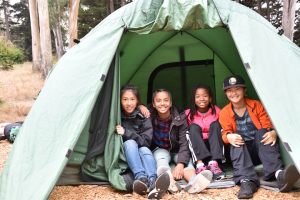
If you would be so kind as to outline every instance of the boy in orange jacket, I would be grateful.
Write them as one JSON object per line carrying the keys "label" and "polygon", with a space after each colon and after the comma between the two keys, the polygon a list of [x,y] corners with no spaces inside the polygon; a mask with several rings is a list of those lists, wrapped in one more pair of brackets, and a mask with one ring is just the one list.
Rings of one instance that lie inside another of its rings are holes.
{"label": "boy in orange jacket", "polygon": [[238,199],[248,199],[253,197],[253,193],[256,192],[259,185],[259,181],[253,166],[263,163],[264,180],[277,180],[279,190],[282,192],[287,192],[292,189],[293,185],[299,178],[299,173],[294,165],[289,165],[284,171],[280,158],[280,154],[276,131],[274,130],[271,122],[261,102],[245,97],[246,89],[245,83],[242,77],[234,75],[225,78],[223,85],[223,89],[230,103],[225,106],[221,111],[219,117],[219,121],[222,127],[222,138],[225,143],[230,144],[230,156],[232,161],[234,172],[234,181],[241,186],[238,195]]}

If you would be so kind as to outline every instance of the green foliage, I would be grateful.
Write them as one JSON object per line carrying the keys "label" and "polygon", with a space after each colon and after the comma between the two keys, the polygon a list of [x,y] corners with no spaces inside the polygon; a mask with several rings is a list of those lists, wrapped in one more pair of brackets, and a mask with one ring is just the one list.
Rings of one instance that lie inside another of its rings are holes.
{"label": "green foliage", "polygon": [[19,0],[21,1],[12,5],[11,17],[12,15],[16,22],[12,25],[10,30],[11,32],[11,41],[19,48],[23,51],[25,60],[31,60],[32,56],[32,51],[31,46],[32,48],[31,34],[30,15],[29,17],[28,1],[26,0]]}
{"label": "green foliage", "polygon": [[23,62],[24,58],[24,55],[22,51],[18,49],[13,45],[9,42],[5,41],[0,38],[0,69],[8,70],[13,68],[13,64],[19,63]]}
{"label": "green foliage", "polygon": [[100,0],[102,1],[86,0],[82,0],[80,5],[78,19],[78,38],[81,38],[85,35],[102,20],[109,14],[107,2],[107,1]]}

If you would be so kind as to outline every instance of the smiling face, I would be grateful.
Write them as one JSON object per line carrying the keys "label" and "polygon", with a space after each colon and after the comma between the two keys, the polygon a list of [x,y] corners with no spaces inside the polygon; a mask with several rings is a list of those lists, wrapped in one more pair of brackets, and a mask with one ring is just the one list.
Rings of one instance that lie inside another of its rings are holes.
{"label": "smiling face", "polygon": [[207,111],[209,108],[209,104],[211,103],[212,99],[209,94],[209,93],[206,89],[202,88],[198,88],[195,93],[195,98],[194,96],[195,104],[196,106],[198,111],[203,112],[207,112]]}
{"label": "smiling face", "polygon": [[153,107],[157,110],[158,114],[161,118],[164,118],[169,117],[170,113],[170,109],[172,105],[171,97],[170,96],[168,92],[164,91],[160,92],[157,92],[154,97],[153,100]]}
{"label": "smiling face", "polygon": [[245,92],[245,88],[243,87],[232,87],[228,89],[225,92],[226,95],[230,102],[232,102],[234,104],[238,104],[243,102],[244,100]]}
{"label": "smiling face", "polygon": [[121,105],[125,114],[129,115],[130,114],[136,109],[138,102],[138,100],[136,96],[133,92],[132,90],[127,90],[122,94],[121,101]]}

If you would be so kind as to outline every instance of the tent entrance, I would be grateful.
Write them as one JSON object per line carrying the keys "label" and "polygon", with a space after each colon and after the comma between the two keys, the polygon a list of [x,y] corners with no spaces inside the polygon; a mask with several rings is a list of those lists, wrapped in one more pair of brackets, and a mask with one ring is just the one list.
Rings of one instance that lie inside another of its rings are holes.
{"label": "tent entrance", "polygon": [[192,92],[193,87],[200,83],[204,83],[210,86],[215,91],[215,86],[214,69],[213,60],[209,59],[208,60],[186,61],[163,64],[157,67],[151,74],[148,81],[147,104],[151,103],[152,99],[152,93],[157,89],[163,88],[168,90],[171,92],[173,100],[178,108],[187,108],[190,104],[190,100]]}

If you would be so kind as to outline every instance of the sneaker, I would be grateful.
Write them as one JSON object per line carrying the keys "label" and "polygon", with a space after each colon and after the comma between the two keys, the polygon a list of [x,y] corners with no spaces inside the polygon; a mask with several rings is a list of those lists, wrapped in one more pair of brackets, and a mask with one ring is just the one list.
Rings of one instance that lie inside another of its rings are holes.
{"label": "sneaker", "polygon": [[213,173],[213,179],[216,180],[220,180],[224,178],[225,177],[225,173],[222,171],[218,165],[218,162],[216,161],[210,161],[208,165],[208,169]]}
{"label": "sneaker", "polygon": [[200,192],[207,188],[211,181],[213,176],[212,172],[208,170],[205,170],[203,171],[191,178],[191,179],[188,184],[185,188],[185,191],[191,194],[195,194]]}
{"label": "sneaker", "polygon": [[255,183],[252,181],[245,179],[243,180],[242,180],[240,185],[240,189],[237,196],[239,200],[240,199],[248,199],[252,198],[254,193],[257,191],[257,187],[256,183]]}
{"label": "sneaker", "polygon": [[153,189],[151,190],[150,191],[148,195],[148,199],[160,199],[164,193],[168,190],[170,183],[170,178],[168,173],[166,172],[162,174],[156,179],[154,186],[155,185]]}
{"label": "sneaker", "polygon": [[205,165],[201,165],[201,166],[196,168],[196,172],[194,173],[198,174],[205,170],[207,170],[207,167]]}
{"label": "sneaker", "polygon": [[278,187],[280,192],[286,192],[290,191],[293,187],[294,183],[298,180],[300,176],[298,171],[294,164],[287,166],[284,170],[280,171],[277,177],[277,181]]}
{"label": "sneaker", "polygon": [[167,175],[168,174],[170,182],[169,184],[168,191],[173,194],[181,191],[181,186],[175,181],[173,176],[171,172],[171,170],[166,171]]}
{"label": "sneaker", "polygon": [[148,181],[146,177],[142,177],[138,179],[133,182],[133,192],[134,192],[140,195],[144,195],[147,194],[148,186],[147,188],[148,182]]}

